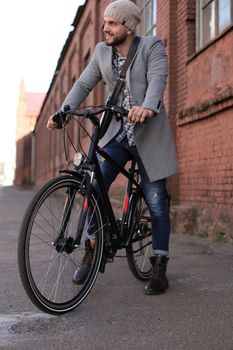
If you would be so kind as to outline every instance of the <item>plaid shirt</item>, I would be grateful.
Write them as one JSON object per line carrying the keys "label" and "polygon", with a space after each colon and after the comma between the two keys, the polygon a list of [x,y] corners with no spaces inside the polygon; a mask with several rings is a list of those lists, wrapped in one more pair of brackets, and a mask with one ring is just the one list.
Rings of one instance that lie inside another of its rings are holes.
{"label": "plaid shirt", "polygon": [[[125,122],[122,129],[118,135],[116,136],[116,140],[119,142],[127,135],[129,145],[134,145],[133,130],[134,123]],[[115,51],[117,50],[113,50],[113,61],[112,63],[114,72],[117,78],[119,78],[121,70],[123,66],[126,59],[127,58],[120,55],[120,54]],[[126,108],[128,110],[132,108],[135,103],[134,102],[129,88],[125,81],[124,87],[123,85],[123,90],[122,107]]]}

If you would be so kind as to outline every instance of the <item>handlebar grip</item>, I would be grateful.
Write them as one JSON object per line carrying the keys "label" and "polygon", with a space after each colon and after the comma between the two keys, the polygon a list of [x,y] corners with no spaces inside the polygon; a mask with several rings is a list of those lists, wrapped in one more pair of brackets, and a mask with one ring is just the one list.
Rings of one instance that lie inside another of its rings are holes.
{"label": "handlebar grip", "polygon": [[113,109],[114,113],[121,115],[121,117],[127,117],[128,115],[129,110],[128,112],[128,110],[122,107],[114,106]]}
{"label": "handlebar grip", "polygon": [[57,129],[61,129],[63,127],[63,123],[67,120],[66,119],[67,114],[66,113],[62,111],[57,111],[59,112],[56,112],[53,116],[52,120],[57,124]]}
{"label": "handlebar grip", "polygon": [[68,113],[69,111],[70,113],[71,109],[69,105],[65,105],[64,107],[64,111]]}

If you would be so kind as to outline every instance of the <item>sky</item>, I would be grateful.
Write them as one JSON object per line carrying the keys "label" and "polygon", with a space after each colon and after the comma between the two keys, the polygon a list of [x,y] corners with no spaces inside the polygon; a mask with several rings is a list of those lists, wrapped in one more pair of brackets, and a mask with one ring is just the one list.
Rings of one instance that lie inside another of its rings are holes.
{"label": "sky", "polygon": [[61,52],[69,33],[72,29],[71,25],[73,21],[79,6],[83,4],[86,0],[1,0],[0,7],[0,98],[0,106],[1,122],[0,131],[0,163],[3,162],[7,163],[7,179],[4,184],[10,184],[12,181],[15,156],[15,151],[16,113],[20,83],[23,78],[26,90],[27,92],[46,92],[49,87]]}

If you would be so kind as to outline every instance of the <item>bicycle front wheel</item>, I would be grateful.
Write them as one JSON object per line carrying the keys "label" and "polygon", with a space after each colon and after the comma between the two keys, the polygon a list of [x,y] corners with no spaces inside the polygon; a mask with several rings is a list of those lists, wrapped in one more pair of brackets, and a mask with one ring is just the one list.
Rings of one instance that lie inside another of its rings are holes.
{"label": "bicycle front wheel", "polygon": [[143,197],[135,192],[132,194],[130,202],[129,226],[130,234],[130,240],[128,245],[126,248],[126,252],[128,264],[131,271],[136,278],[140,280],[147,280],[151,277],[152,269],[150,261],[151,252],[152,236],[152,224],[150,215],[149,210],[145,201]]}
{"label": "bicycle front wheel", "polygon": [[[86,217],[86,221],[78,244],[74,244],[81,211],[82,211],[85,189],[82,189],[82,178],[77,178],[67,175],[60,176],[50,181],[41,188],[30,204],[26,212],[20,229],[18,245],[18,263],[21,280],[24,288],[31,301],[41,310],[52,314],[61,314],[72,310],[80,304],[87,296],[94,284],[99,270],[103,251],[103,223],[100,208],[94,192],[89,199],[89,213]],[[72,280],[75,269],[79,266],[85,253],[85,242],[90,234],[90,230],[94,232],[96,241],[92,263],[87,277],[85,281],[82,285],[77,285],[73,284]]]}

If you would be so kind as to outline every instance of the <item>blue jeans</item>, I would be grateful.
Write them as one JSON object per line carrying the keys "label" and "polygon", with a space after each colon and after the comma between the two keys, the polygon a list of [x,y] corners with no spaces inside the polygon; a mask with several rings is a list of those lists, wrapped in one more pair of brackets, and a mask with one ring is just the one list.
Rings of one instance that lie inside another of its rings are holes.
{"label": "blue jeans", "polygon": [[[127,138],[126,136],[120,143],[113,139],[108,145],[104,147],[104,151],[114,159],[120,166],[124,167],[128,160],[135,158],[138,164],[144,196],[149,209],[152,220],[152,236],[153,244],[152,242],[153,253],[167,255],[169,249],[170,221],[167,204],[167,200],[166,179],[150,182],[138,152],[136,146],[129,146]],[[119,171],[116,167],[105,160],[100,161],[100,167],[107,190],[115,179],[119,172]]]}

